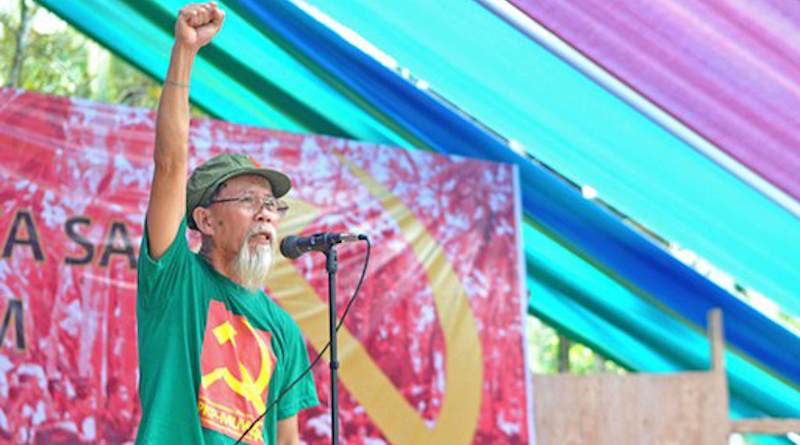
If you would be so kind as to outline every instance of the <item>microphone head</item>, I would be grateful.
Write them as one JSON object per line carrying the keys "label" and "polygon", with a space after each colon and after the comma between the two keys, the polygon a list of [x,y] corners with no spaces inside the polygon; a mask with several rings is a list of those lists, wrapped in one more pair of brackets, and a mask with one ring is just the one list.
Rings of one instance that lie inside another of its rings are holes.
{"label": "microphone head", "polygon": [[298,248],[297,242],[299,237],[294,235],[290,235],[282,239],[280,246],[280,251],[283,256],[289,259],[295,259],[302,255],[303,251]]}

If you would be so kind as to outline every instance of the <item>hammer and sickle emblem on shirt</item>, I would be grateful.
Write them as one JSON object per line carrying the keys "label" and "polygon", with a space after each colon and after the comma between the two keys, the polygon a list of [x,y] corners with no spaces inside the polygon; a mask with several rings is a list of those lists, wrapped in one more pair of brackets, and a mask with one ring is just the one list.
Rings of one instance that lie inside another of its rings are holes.
{"label": "hammer and sickle emblem on shirt", "polygon": [[[396,445],[467,445],[473,442],[480,412],[483,377],[483,363],[481,345],[476,321],[468,300],[464,287],[442,249],[425,227],[401,201],[367,173],[339,155],[339,160],[360,180],[381,203],[390,216],[395,220],[417,259],[423,266],[433,293],[437,316],[445,341],[445,389],[439,414],[434,425],[429,425],[383,372],[356,337],[343,325],[339,332],[340,351],[342,362],[340,373],[341,380],[390,442]],[[307,338],[318,351],[324,347],[328,338],[327,304],[307,282],[302,274],[289,262],[281,258],[276,263],[271,282],[282,283],[271,293],[298,322]],[[298,232],[316,218],[312,206],[302,201],[292,202],[292,207],[301,209],[282,223],[282,232]]]}
{"label": "hammer and sickle emblem on shirt", "polygon": [[[257,378],[253,378],[250,371],[242,361],[238,361],[239,372],[241,380],[237,379],[224,363],[202,376],[201,385],[206,389],[221,379],[233,391],[252,404],[256,411],[260,413],[265,410],[263,395],[270,382],[272,370],[272,360],[269,347],[261,336],[243,316],[235,316],[236,323],[231,323],[231,320],[227,320],[212,329],[213,337],[220,346],[227,345],[236,350],[237,336],[253,336],[259,349],[260,367]],[[237,332],[237,324],[240,329],[244,328],[247,332]],[[212,300],[211,304],[223,305]]]}

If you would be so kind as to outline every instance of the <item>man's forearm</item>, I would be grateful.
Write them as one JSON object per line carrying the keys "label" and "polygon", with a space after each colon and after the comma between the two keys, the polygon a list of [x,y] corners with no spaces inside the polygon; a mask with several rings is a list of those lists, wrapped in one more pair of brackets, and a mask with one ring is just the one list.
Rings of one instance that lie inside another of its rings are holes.
{"label": "man's forearm", "polygon": [[156,124],[155,158],[156,166],[169,169],[176,168],[185,168],[188,156],[188,138],[190,117],[189,108],[189,88],[191,76],[191,72],[196,54],[196,50],[181,45],[177,43],[173,46],[168,72],[163,86],[158,108]]}

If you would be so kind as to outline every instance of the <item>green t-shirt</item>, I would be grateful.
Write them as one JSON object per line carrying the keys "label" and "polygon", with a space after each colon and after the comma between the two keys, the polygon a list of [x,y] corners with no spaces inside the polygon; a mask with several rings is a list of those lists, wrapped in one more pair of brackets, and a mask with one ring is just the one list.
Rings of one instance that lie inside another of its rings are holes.
{"label": "green t-shirt", "polygon": [[[261,291],[250,292],[214,270],[207,261],[190,251],[186,237],[186,227],[183,223],[172,244],[157,262],[149,254],[146,229],[142,242],[138,266],[137,316],[142,416],[136,440],[136,444],[232,444],[278,395],[309,366],[308,353],[298,325],[283,309]],[[271,445],[275,443],[277,421],[295,415],[299,410],[319,404],[311,372],[296,384],[242,442]]]}

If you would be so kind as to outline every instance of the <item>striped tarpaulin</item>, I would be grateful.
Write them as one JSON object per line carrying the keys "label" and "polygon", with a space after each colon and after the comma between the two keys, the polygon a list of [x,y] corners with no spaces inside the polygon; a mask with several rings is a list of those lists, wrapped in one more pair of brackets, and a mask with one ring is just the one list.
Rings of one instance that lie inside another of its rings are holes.
{"label": "striped tarpaulin", "polygon": [[742,163],[796,199],[800,198],[800,135],[797,131],[800,120],[800,3],[775,0],[734,1],[728,0],[657,0],[645,2],[630,0],[596,1],[510,0],[541,24]]}

